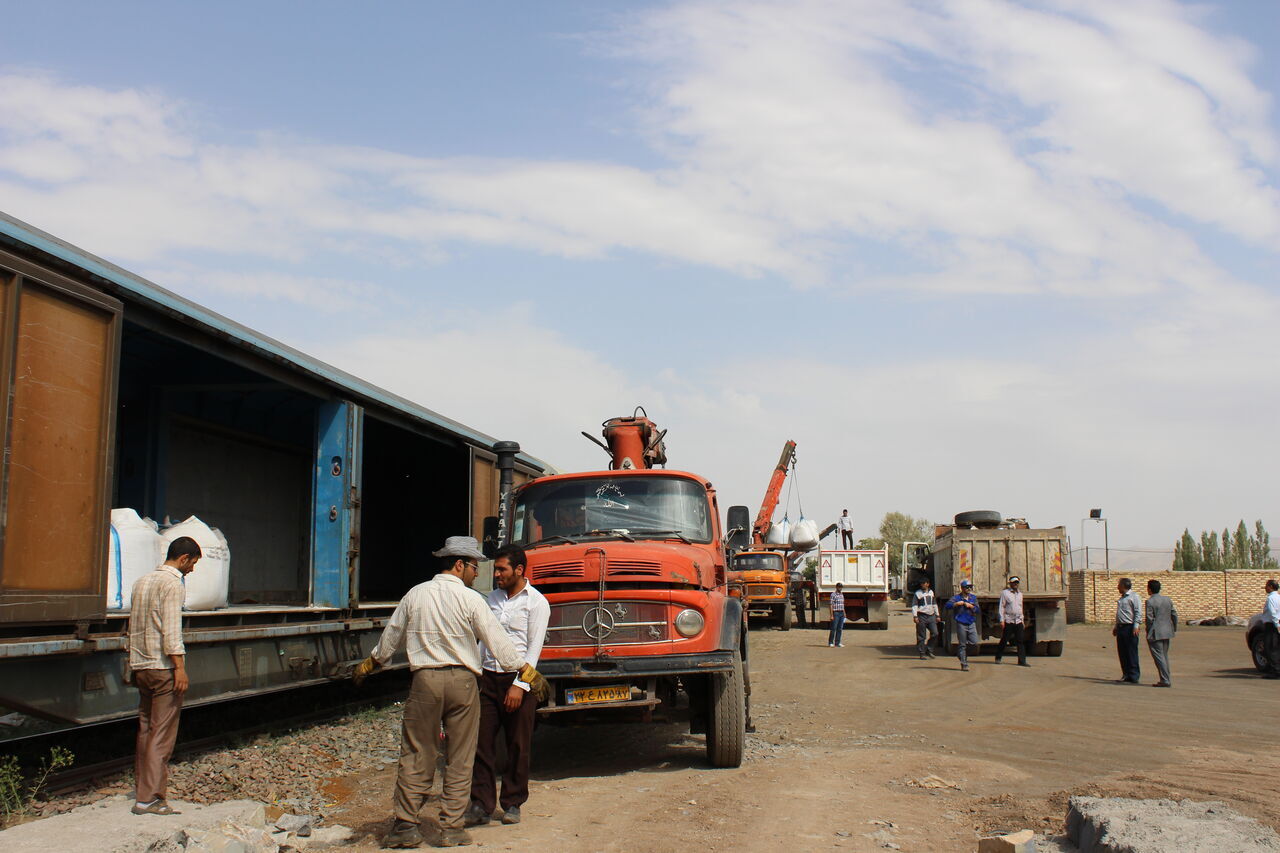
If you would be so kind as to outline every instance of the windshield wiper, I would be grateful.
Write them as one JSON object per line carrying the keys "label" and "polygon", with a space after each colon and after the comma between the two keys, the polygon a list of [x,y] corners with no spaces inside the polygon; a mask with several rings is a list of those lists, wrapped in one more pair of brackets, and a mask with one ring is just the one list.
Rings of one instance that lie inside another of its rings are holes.
{"label": "windshield wiper", "polygon": [[569,544],[576,544],[576,540],[566,536],[560,535],[552,535],[531,543],[525,547],[531,548],[546,544],[557,542],[561,542]]}
{"label": "windshield wiper", "polygon": [[691,540],[684,535],[680,530],[669,530],[646,529],[642,530],[633,530],[637,534],[669,535],[680,540],[686,544],[693,544]]}
{"label": "windshield wiper", "polygon": [[586,536],[600,535],[603,536],[615,536],[629,542],[634,542],[635,540],[629,533],[629,531],[624,529],[595,529],[579,535]]}

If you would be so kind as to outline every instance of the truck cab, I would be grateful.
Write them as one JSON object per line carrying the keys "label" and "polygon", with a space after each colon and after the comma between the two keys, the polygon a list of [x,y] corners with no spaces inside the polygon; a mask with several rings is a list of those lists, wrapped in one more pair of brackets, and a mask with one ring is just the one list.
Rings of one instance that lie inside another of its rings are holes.
{"label": "truck cab", "polygon": [[786,548],[771,548],[767,546],[751,546],[746,550],[734,554],[732,558],[732,571],[734,578],[744,585],[748,616],[767,619],[784,631],[792,629],[794,611],[791,605],[790,559]]}

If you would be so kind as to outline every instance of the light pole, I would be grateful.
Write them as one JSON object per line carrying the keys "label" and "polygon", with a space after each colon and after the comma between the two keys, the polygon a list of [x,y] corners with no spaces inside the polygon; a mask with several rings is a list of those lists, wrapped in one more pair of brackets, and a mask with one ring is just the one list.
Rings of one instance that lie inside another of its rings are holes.
{"label": "light pole", "polygon": [[[1094,508],[1090,510],[1089,518],[1081,520],[1081,542],[1083,547],[1084,537],[1084,521],[1101,521],[1104,527],[1104,564],[1105,570],[1109,575],[1109,533],[1107,519],[1103,517],[1101,508]],[[1088,568],[1087,561],[1086,568]]]}

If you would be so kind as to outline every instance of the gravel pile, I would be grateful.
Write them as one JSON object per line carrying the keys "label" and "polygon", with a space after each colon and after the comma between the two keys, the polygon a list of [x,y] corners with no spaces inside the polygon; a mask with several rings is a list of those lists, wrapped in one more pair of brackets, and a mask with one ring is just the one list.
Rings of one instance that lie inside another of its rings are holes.
{"label": "gravel pile", "polygon": [[[172,763],[168,794],[170,799],[198,803],[245,799],[276,806],[287,812],[324,816],[339,797],[334,781],[347,775],[378,769],[394,764],[399,755],[402,702],[388,707],[367,711],[328,723],[314,724],[286,734],[258,736],[239,746],[208,752]],[[42,810],[44,814],[60,813],[112,794],[128,793],[132,788],[131,772],[98,789],[55,799]]]}

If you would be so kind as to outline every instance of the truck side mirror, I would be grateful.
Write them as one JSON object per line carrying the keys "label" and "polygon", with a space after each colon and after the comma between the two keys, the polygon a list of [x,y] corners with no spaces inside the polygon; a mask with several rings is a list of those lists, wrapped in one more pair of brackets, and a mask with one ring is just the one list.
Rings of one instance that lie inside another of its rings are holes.
{"label": "truck side mirror", "polygon": [[499,528],[497,516],[488,516],[483,519],[482,526],[482,551],[488,559],[493,559],[496,552],[499,546],[498,541],[498,534]]}
{"label": "truck side mirror", "polygon": [[749,507],[737,505],[729,507],[727,511],[727,521],[729,529],[726,534],[726,543],[731,550],[738,550],[747,546],[750,542],[751,520]]}

